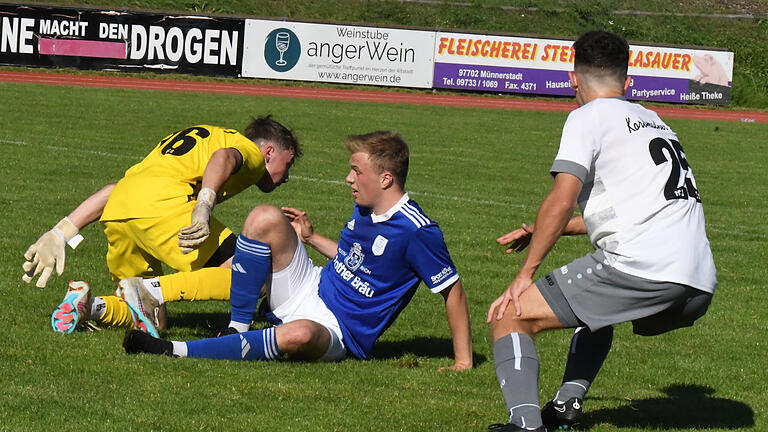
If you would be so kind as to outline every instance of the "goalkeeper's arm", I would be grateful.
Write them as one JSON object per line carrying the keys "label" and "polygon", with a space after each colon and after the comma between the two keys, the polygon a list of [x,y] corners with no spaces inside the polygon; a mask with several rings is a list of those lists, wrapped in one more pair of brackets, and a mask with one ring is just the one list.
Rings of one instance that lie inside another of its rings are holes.
{"label": "goalkeeper's arm", "polygon": [[229,178],[233,174],[240,168],[243,162],[242,156],[239,151],[231,148],[222,148],[215,151],[207,163],[202,179],[201,189],[197,197],[196,204],[190,216],[191,224],[181,229],[178,235],[178,244],[184,254],[190,253],[200,247],[210,235],[209,221],[212,210],[216,203],[216,193]]}
{"label": "goalkeeper's arm", "polygon": [[92,195],[84,201],[66,217],[57,223],[54,228],[44,234],[33,244],[29,247],[24,255],[26,262],[22,265],[25,273],[22,277],[25,282],[30,283],[35,276],[40,275],[36,284],[39,287],[44,287],[55,269],[60,276],[64,270],[65,258],[65,243],[67,243],[74,249],[83,238],[79,234],[79,230],[99,218],[102,213],[111,192],[115,185],[109,184]]}

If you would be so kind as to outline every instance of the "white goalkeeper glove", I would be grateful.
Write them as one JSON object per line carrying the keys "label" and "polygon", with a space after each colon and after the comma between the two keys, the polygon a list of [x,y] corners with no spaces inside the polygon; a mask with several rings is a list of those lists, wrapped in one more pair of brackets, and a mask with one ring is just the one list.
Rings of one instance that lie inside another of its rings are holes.
{"label": "white goalkeeper glove", "polygon": [[44,234],[32,245],[28,249],[24,255],[26,261],[22,267],[25,273],[21,278],[29,284],[35,276],[40,274],[35,286],[43,288],[55,269],[59,276],[63,273],[65,262],[65,243],[67,243],[74,249],[83,239],[78,229],[66,216],[56,224],[54,228]]}
{"label": "white goalkeeper glove", "polygon": [[216,201],[216,193],[213,189],[205,187],[201,190],[198,195],[196,204],[191,214],[191,224],[181,229],[178,236],[178,244],[183,254],[187,254],[197,249],[208,237],[210,233],[209,222],[211,213]]}

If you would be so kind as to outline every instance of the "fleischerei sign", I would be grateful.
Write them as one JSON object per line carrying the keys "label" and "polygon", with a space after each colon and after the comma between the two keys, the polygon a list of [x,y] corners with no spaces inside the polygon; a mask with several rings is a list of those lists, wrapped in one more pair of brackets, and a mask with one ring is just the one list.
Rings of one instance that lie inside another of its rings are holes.
{"label": "fleischerei sign", "polygon": [[[550,95],[573,95],[567,72],[573,69],[573,41],[563,40],[457,33],[437,32],[435,41],[434,87],[441,88]],[[627,99],[685,103],[725,105],[730,102],[733,70],[733,53],[724,51],[631,45],[628,72],[633,79],[626,95]]]}

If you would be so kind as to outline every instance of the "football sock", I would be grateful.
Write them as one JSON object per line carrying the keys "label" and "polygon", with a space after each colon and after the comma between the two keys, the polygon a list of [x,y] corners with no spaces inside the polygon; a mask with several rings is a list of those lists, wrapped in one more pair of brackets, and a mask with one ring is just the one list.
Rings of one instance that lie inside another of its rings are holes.
{"label": "football sock", "polygon": [[188,350],[186,342],[172,341],[171,342],[173,347],[172,354],[177,357],[187,357],[188,355]]}
{"label": "football sock", "polygon": [[[144,286],[162,303],[170,301],[191,300],[229,300],[231,270],[225,267],[203,268],[193,272],[180,272],[156,278],[143,279]],[[91,308],[90,319],[106,327],[133,327],[133,320],[129,308],[121,298],[114,296],[93,297]]]}
{"label": "football sock", "polygon": [[613,326],[608,326],[593,332],[587,327],[580,327],[576,329],[572,338],[562,384],[554,399],[557,402],[564,402],[574,397],[578,397],[583,400],[588,390],[598,373],[611,348],[613,336]]}
{"label": "football sock", "polygon": [[173,356],[174,354],[174,347],[173,342],[154,337],[144,332],[137,330],[130,330],[125,333],[123,341],[123,346],[126,353],[131,354],[144,353]]}
{"label": "football sock", "polygon": [[164,303],[161,287],[159,280],[156,276],[155,278],[142,278],[142,282],[144,287],[160,304]]}
{"label": "football sock", "polygon": [[239,332],[239,333],[243,333],[249,331],[250,327],[250,323],[247,324],[245,323],[234,321],[230,321],[228,327],[233,328]]}
{"label": "football sock", "polygon": [[493,346],[495,368],[502,392],[510,414],[509,423],[525,429],[534,429],[543,425],[538,400],[538,380],[539,364],[537,352],[533,340],[528,334],[513,332],[509,336],[505,336],[496,341]]}
{"label": "football sock", "polygon": [[89,315],[89,319],[94,320],[98,320],[102,316],[104,312],[106,307],[106,303],[102,297],[94,297],[91,302],[91,306]]}
{"label": "football sock", "polygon": [[102,296],[94,298],[93,304],[95,305],[103,301],[104,305],[99,316],[94,316],[92,307],[91,319],[104,326],[109,327],[123,327],[125,328],[133,326],[133,319],[128,307],[122,298],[114,296]]}
{"label": "football sock", "polygon": [[235,253],[232,261],[230,298],[231,308],[231,320],[230,327],[237,323],[249,325],[252,320],[257,307],[261,289],[271,271],[271,250],[269,245],[256,240],[250,239],[241,234],[237,239]]}
{"label": "football sock", "polygon": [[[275,328],[271,327],[266,329],[245,332],[214,338],[204,339],[186,342],[187,357],[232,360],[277,360],[283,355],[277,344]],[[176,346],[174,342],[174,355],[177,355]]]}
{"label": "football sock", "polygon": [[230,300],[230,291],[231,269],[224,267],[210,267],[201,269],[191,272],[180,272],[158,277],[164,302],[181,301],[220,300]]}

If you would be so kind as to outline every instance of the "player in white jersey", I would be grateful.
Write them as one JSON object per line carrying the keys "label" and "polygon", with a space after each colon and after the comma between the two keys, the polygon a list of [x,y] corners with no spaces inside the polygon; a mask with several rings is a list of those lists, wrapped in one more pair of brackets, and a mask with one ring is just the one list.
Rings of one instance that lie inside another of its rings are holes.
{"label": "player in white jersey", "polygon": [[[631,79],[627,77],[628,45],[624,39],[603,31],[587,32],[574,43],[575,57],[574,71],[569,73],[579,108],[570,113],[564,127],[559,150],[551,169],[555,186],[542,203],[534,226],[526,226],[497,240],[519,251],[531,243],[521,269],[506,291],[491,306],[487,317],[492,326],[496,371],[510,415],[509,424],[492,426],[498,431],[543,430],[571,426],[581,421],[583,398],[611,347],[613,324],[631,321],[637,334],[653,335],[690,325],[705,313],[716,286],[716,271],[706,234],[701,199],[690,167],[676,134],[653,112],[623,99]],[[576,328],[561,389],[542,412],[538,402],[538,358],[532,336],[546,329]],[[587,234],[596,251],[563,266],[533,283],[533,274],[562,234]],[[581,209],[581,216],[571,217],[577,204]]]}
{"label": "player in white jersey", "polygon": [[[345,225],[338,242],[316,233],[305,214],[297,209],[258,206],[251,212],[238,239],[232,266],[231,301],[232,309],[230,326],[217,337],[186,342],[166,341],[138,331],[130,331],[123,342],[127,353],[142,352],[180,356],[240,360],[274,360],[284,356],[309,360],[334,361],[349,356],[365,359],[370,357],[375,341],[392,323],[409,302],[421,282],[434,293],[440,293],[444,301],[447,319],[453,339],[454,361],[449,369],[462,370],[472,368],[472,346],[467,302],[460,278],[449,254],[440,229],[404,191],[409,158],[408,147],[399,135],[391,132],[374,132],[369,134],[349,136],[346,145],[350,153],[350,172],[345,179],[352,189],[355,205],[352,216]],[[275,327],[248,331],[263,287],[269,311],[265,315]],[[323,267],[313,265],[302,243],[310,245],[331,260]]]}

